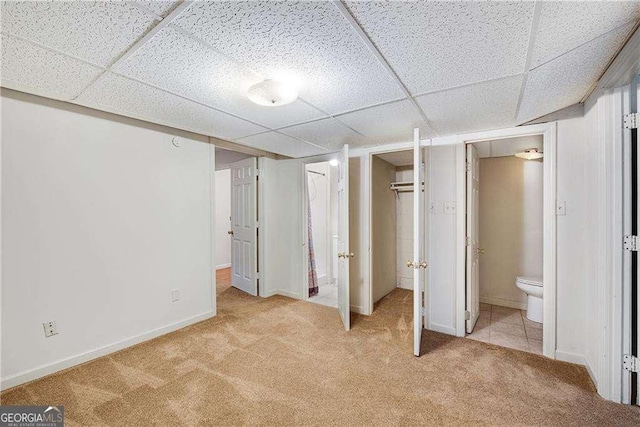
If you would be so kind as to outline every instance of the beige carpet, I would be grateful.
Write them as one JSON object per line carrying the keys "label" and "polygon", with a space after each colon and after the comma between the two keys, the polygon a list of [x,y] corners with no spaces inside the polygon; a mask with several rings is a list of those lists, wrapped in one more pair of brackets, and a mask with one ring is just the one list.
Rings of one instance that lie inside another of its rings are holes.
{"label": "beige carpet", "polygon": [[381,301],[372,317],[352,315],[353,331],[344,332],[336,309],[280,297],[261,299],[248,296],[232,287],[219,294],[219,315],[215,318],[47,378],[4,392],[1,397],[3,404],[64,404],[68,425],[196,425],[282,424],[315,425],[463,424],[594,425],[640,425],[639,409],[610,403],[597,396],[584,367],[548,360],[541,356],[430,332],[424,332],[424,355],[417,359],[411,352],[411,293],[398,289]]}

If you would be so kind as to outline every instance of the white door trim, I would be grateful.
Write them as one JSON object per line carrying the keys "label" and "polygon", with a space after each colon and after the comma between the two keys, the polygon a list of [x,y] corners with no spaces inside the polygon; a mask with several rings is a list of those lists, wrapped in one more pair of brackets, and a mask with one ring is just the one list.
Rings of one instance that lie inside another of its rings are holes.
{"label": "white door trim", "polygon": [[511,138],[520,136],[543,135],[544,164],[543,205],[544,236],[543,257],[543,278],[545,290],[544,307],[543,340],[543,354],[550,358],[556,358],[556,301],[557,297],[556,284],[557,259],[556,252],[556,242],[557,238],[556,223],[557,174],[556,155],[557,123],[549,123],[465,134],[456,136],[455,141],[458,145],[456,162],[457,161],[457,229],[458,245],[457,258],[456,309],[456,335],[465,337],[465,290],[466,286],[465,271],[466,266],[465,255],[466,203],[466,144],[488,140]]}

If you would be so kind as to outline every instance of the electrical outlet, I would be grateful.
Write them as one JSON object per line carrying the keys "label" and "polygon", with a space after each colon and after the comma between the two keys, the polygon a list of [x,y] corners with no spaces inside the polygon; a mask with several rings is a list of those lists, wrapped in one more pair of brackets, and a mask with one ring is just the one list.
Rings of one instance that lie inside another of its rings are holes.
{"label": "electrical outlet", "polygon": [[50,337],[58,334],[56,323],[56,321],[50,321],[48,322],[44,322],[43,325],[44,329],[45,337]]}
{"label": "electrical outlet", "polygon": [[180,291],[177,289],[175,289],[171,291],[172,302],[176,302],[180,300]]}
{"label": "electrical outlet", "polygon": [[456,206],[456,202],[445,202],[444,205],[444,213],[447,214],[455,214],[457,211]]}

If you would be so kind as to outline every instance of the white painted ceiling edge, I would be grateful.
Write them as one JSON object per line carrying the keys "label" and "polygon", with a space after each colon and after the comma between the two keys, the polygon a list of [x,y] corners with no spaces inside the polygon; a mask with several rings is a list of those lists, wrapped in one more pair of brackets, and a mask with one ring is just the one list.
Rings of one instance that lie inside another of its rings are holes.
{"label": "white painted ceiling edge", "polygon": [[[423,135],[437,137],[440,133],[430,125],[428,116],[416,100],[418,97],[456,89],[455,87],[438,90],[434,92],[411,94],[392,66],[359,22],[355,18],[349,6],[338,0],[332,0],[335,6],[362,41],[380,63],[400,89],[405,97],[333,114],[322,112],[324,116],[282,127],[268,127],[183,95],[119,73],[115,69],[130,58],[164,28],[170,26],[172,21],[183,13],[194,2],[186,1],[181,3],[168,13],[150,10],[149,6],[138,3],[130,4],[153,17],[155,24],[138,40],[126,49],[124,53],[109,64],[100,65],[41,44],[3,32],[3,57],[5,39],[16,39],[53,53],[80,62],[99,74],[75,98],[62,100],[181,129],[192,131],[214,137],[219,137],[214,130],[198,129],[175,122],[169,122],[138,114],[119,111],[103,106],[82,101],[81,95],[97,85],[105,78],[112,76],[131,81],[177,97],[192,105],[203,107],[247,123],[260,130],[249,135],[221,138],[270,152],[277,152],[283,140],[288,142],[287,152],[282,154],[298,157],[321,154],[337,150],[338,144],[333,144],[327,147],[309,140],[304,131],[297,134],[292,128],[298,128],[302,126],[323,132],[334,132],[336,141],[355,143],[348,138],[354,138],[361,142],[360,147],[373,146],[393,142],[393,138],[380,141],[374,141],[349,125],[351,117],[356,114],[405,102],[420,116],[425,125]],[[457,88],[466,88],[502,80],[509,77],[522,76],[515,114],[513,121],[517,120],[529,74],[549,62],[553,61],[578,48],[574,48],[531,68],[542,6],[542,2],[536,2],[533,12],[526,63],[522,73],[463,85]],[[14,89],[49,97],[56,98],[55,92],[3,80],[2,85]],[[604,36],[598,33],[596,37],[585,41],[582,46]],[[624,45],[624,42],[607,63],[610,64]],[[595,89],[595,81],[589,92],[583,95],[582,100]],[[637,29],[638,23],[634,22],[632,34]],[[268,137],[275,138],[271,143],[267,144]],[[318,128],[317,124],[323,121],[325,125]],[[408,133],[413,126],[406,126]],[[305,104],[320,110],[303,100]],[[608,32],[620,29],[622,25]],[[301,149],[293,149],[299,145]]]}

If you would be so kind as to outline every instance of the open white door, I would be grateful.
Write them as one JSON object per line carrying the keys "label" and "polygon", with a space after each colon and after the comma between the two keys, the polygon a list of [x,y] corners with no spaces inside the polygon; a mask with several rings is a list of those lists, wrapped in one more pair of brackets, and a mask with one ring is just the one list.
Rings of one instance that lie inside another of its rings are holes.
{"label": "open white door", "polygon": [[231,261],[232,265],[232,286],[254,296],[258,296],[257,269],[257,174],[257,158],[248,158],[231,165],[231,229],[229,233],[232,237]]}
{"label": "open white door", "polygon": [[408,266],[414,269],[413,283],[414,303],[414,355],[420,357],[422,332],[424,327],[425,301],[424,297],[426,277],[425,234],[424,220],[425,216],[425,197],[424,188],[426,187],[425,178],[425,165],[424,161],[423,150],[420,145],[419,129],[414,129],[414,211],[414,236],[413,261],[408,262]]}
{"label": "open white door", "polygon": [[467,201],[466,205],[467,213],[467,222],[466,226],[467,232],[466,275],[466,309],[468,313],[466,324],[466,330],[468,334],[472,332],[480,313],[479,300],[479,257],[480,249],[478,248],[479,240],[479,158],[477,150],[472,144],[467,144]]}
{"label": "open white door", "polygon": [[354,255],[349,248],[349,146],[345,144],[338,157],[339,165],[339,173],[337,186],[338,190],[338,273],[337,277],[338,297],[338,310],[343,321],[346,330],[350,330],[350,302],[349,295],[350,291],[349,276],[350,278],[349,261]]}

